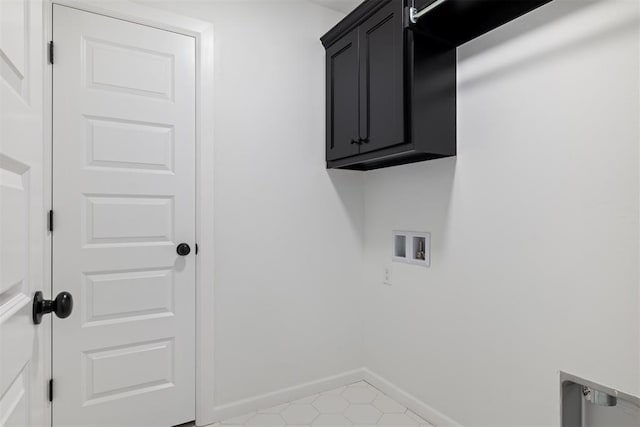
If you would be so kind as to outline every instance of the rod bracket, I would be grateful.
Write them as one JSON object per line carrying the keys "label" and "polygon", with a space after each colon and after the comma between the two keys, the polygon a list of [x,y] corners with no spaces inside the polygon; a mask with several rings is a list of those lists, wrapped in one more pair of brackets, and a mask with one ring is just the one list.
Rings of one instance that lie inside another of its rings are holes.
{"label": "rod bracket", "polygon": [[418,20],[418,19],[416,16],[418,12],[417,8],[413,7],[410,7],[409,10],[409,19],[412,24],[416,24]]}

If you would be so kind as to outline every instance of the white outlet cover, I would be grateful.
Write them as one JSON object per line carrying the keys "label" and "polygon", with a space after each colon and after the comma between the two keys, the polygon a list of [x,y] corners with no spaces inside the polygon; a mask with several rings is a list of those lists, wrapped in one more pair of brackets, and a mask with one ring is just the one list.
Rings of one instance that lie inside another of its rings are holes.
{"label": "white outlet cover", "polygon": [[383,284],[388,286],[392,286],[392,268],[390,265],[386,265],[384,269],[383,274]]}

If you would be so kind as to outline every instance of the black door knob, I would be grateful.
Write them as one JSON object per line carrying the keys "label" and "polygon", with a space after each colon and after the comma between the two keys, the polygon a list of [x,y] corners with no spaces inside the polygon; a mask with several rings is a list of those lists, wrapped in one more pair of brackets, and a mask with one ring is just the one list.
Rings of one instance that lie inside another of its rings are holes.
{"label": "black door knob", "polygon": [[186,243],[181,243],[177,246],[176,250],[177,254],[181,256],[185,256],[189,255],[191,251],[190,246]]}
{"label": "black door knob", "polygon": [[41,291],[37,291],[34,296],[32,307],[32,315],[34,324],[41,324],[42,316],[53,312],[58,317],[62,319],[69,317],[73,310],[73,298],[71,294],[65,291],[58,294],[54,300],[45,300]]}

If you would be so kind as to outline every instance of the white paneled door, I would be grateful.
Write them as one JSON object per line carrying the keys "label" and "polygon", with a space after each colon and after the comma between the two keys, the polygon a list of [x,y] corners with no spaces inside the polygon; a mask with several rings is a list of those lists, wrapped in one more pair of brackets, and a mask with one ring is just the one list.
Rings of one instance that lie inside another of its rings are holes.
{"label": "white paneled door", "polygon": [[55,57],[53,68],[53,290],[67,290],[74,296],[74,313],[65,320],[53,319],[53,367],[54,381],[53,426],[158,427],[180,424],[195,419],[195,38],[58,5],[53,5],[53,34]]}
{"label": "white paneled door", "polygon": [[43,100],[42,1],[20,0],[0,0],[0,427],[44,426],[48,422],[47,401],[47,381],[43,371],[48,364],[47,336],[50,332],[48,319],[38,326],[32,323],[32,299],[35,291],[45,291],[45,296],[49,297],[50,286],[45,285],[44,269],[46,232],[43,184],[43,137],[42,112]]}

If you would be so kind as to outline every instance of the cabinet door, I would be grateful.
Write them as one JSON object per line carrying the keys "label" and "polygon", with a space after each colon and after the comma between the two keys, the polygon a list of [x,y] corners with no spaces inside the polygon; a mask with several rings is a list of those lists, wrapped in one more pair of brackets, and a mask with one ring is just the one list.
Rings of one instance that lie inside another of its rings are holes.
{"label": "cabinet door", "polygon": [[326,152],[327,160],[334,160],[358,154],[359,150],[358,140],[359,136],[359,69],[358,46],[358,33],[357,28],[327,49],[326,67],[327,115],[327,145]]}
{"label": "cabinet door", "polygon": [[404,35],[402,1],[391,1],[362,24],[359,29],[360,75],[360,137],[364,139],[359,151],[363,153],[404,143],[404,70],[403,61]]}

